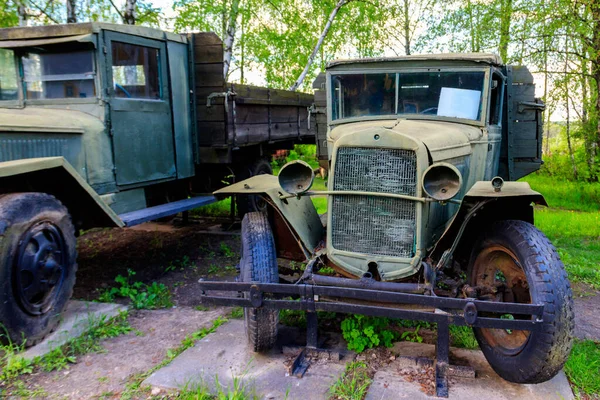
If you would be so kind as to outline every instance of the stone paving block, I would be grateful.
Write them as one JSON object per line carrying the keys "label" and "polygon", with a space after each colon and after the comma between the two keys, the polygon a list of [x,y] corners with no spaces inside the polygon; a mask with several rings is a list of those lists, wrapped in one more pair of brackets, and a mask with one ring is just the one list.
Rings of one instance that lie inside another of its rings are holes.
{"label": "stone paving block", "polygon": [[[554,379],[544,383],[532,385],[521,385],[508,382],[499,377],[490,367],[481,351],[451,348],[451,360],[462,365],[469,365],[475,369],[476,378],[462,378],[450,377],[449,399],[474,400],[486,399],[511,400],[517,399],[546,400],[558,399],[565,400],[575,399],[565,374],[561,371]],[[376,374],[365,400],[428,399],[433,398],[422,392],[419,382],[410,382],[399,372],[407,367],[400,359],[381,369]],[[435,351],[435,345],[406,342],[400,342],[395,344],[393,351],[401,355],[412,356],[424,356],[433,358]]]}
{"label": "stone paving block", "polygon": [[90,324],[98,321],[104,315],[108,318],[118,315],[120,311],[126,311],[127,307],[119,304],[91,302],[71,300],[62,316],[62,320],[55,331],[48,336],[40,343],[28,349],[20,355],[27,359],[32,359],[38,356],[42,356],[65,343],[69,340],[78,337],[90,328]]}
{"label": "stone paving block", "polygon": [[[243,320],[232,320],[201,340],[193,347],[185,351],[169,364],[150,375],[142,384],[162,389],[192,389],[200,385],[205,386],[214,394],[217,389],[216,378],[223,388],[232,387],[234,377],[239,378],[248,389],[255,392],[261,399],[328,399],[329,388],[334,384],[345,369],[345,364],[353,357],[345,355],[340,362],[324,362],[311,365],[302,379],[287,375],[285,363],[290,358],[281,353],[282,346],[302,342],[302,337],[294,338],[298,331],[282,326],[279,335],[280,343],[268,354],[254,354],[247,345]],[[326,348],[331,349],[334,345],[327,343]],[[346,344],[342,341],[339,345],[343,348]]]}

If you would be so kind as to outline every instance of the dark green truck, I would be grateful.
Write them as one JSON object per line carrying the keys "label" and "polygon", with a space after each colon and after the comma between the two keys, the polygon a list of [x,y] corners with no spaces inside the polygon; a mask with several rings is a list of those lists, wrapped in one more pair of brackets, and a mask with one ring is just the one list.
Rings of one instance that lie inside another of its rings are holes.
{"label": "dark green truck", "polygon": [[[72,292],[76,269],[76,235],[81,229],[129,226],[189,210],[214,201],[213,195],[200,195],[219,188],[226,177],[239,180],[271,171],[269,161],[274,150],[289,148],[302,141],[314,141],[314,130],[309,129],[308,107],[312,104],[313,95],[226,83],[223,77],[223,44],[214,33],[176,34],[143,27],[97,23],[0,29],[0,263],[0,320],[13,340],[25,339],[27,345],[35,344],[54,328]],[[237,200],[239,214],[262,206],[255,197],[247,196]]]}

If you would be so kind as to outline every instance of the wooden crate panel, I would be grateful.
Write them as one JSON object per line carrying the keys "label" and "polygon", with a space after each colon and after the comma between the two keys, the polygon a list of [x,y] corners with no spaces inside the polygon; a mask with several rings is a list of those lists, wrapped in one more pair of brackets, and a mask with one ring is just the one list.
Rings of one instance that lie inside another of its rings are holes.
{"label": "wooden crate panel", "polygon": [[196,87],[202,86],[203,87],[216,87],[214,86],[224,87],[223,71],[223,67],[222,63],[214,63],[210,64],[195,64],[195,83]]}
{"label": "wooden crate panel", "polygon": [[197,109],[197,117],[199,128],[205,121],[225,121],[225,112],[224,105],[214,105],[214,104],[210,107],[206,107],[206,103],[202,104],[198,104]]}
{"label": "wooden crate panel", "polygon": [[198,126],[198,130],[199,144],[201,145],[226,144],[225,129],[225,122],[204,122]]}
{"label": "wooden crate panel", "polygon": [[297,107],[273,106],[271,106],[271,123],[297,123],[299,118],[298,111]]}
{"label": "wooden crate panel", "polygon": [[236,104],[236,123],[243,124],[251,124],[255,123],[268,124],[268,110],[266,106],[259,105]]}

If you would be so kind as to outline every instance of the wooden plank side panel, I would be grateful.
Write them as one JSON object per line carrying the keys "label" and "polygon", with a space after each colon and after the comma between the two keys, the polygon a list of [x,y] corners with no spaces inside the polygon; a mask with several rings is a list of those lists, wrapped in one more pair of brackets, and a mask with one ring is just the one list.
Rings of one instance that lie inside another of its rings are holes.
{"label": "wooden plank side panel", "polygon": [[261,105],[243,104],[236,104],[236,123],[241,124],[251,124],[255,123],[264,124],[268,124],[269,120],[267,107]]}
{"label": "wooden plank side panel", "polygon": [[513,154],[515,159],[522,158],[538,158],[538,144],[537,140],[523,139],[516,139],[515,141]]}
{"label": "wooden plank side panel", "polygon": [[515,137],[515,143],[521,140],[536,140],[538,137],[538,125],[537,121],[523,121],[519,120],[517,123],[517,121],[513,122],[513,129]]}
{"label": "wooden plank side panel", "polygon": [[299,115],[298,114],[299,111],[297,107],[275,106],[271,106],[271,123],[297,123]]}
{"label": "wooden plank side panel", "polygon": [[192,33],[194,40],[194,46],[219,45],[223,45],[222,40],[213,32],[200,32],[198,33]]}
{"label": "wooden plank side panel", "polygon": [[512,66],[513,70],[512,77],[513,83],[534,83],[533,75],[531,73],[526,66]]}
{"label": "wooden plank side panel", "polygon": [[223,88],[221,91],[224,91],[223,64],[221,63],[200,64],[196,63],[195,66],[195,81],[196,87],[213,87],[217,86]]}
{"label": "wooden plank side panel", "polygon": [[225,130],[225,121],[217,122],[204,121],[198,124],[199,142],[200,146],[222,145],[226,145]]}
{"label": "wooden plank side panel", "polygon": [[215,63],[223,63],[223,48],[221,44],[215,45],[201,45],[195,44],[194,49],[194,61],[196,64]]}
{"label": "wooden plank side panel", "polygon": [[196,107],[197,113],[197,119],[199,123],[208,122],[224,121],[225,116],[225,112],[224,105],[213,104],[211,107],[207,107],[205,102],[204,104],[198,104],[197,109]]}

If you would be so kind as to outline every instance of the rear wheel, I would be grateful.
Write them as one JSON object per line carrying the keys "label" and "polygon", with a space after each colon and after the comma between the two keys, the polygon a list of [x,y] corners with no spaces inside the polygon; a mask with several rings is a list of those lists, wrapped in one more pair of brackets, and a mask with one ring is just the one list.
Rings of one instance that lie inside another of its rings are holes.
{"label": "rear wheel", "polygon": [[[279,279],[274,239],[266,214],[258,212],[252,212],[245,215],[242,222],[242,258],[240,264],[242,282],[278,283]],[[270,310],[262,308],[244,308],[245,328],[249,344],[255,352],[261,352],[271,349],[274,345],[277,338],[279,314],[278,310]]]}
{"label": "rear wheel", "polygon": [[[502,378],[515,383],[538,383],[546,381],[555,376],[563,366],[570,353],[574,323],[572,295],[567,275],[554,247],[542,232],[529,223],[522,221],[501,221],[493,224],[475,246],[472,253],[470,264],[470,274],[473,285],[499,287],[495,300],[507,302],[544,304],[543,323],[540,331],[535,332],[512,330],[475,328],[474,332],[482,351],[492,367]],[[502,315],[501,318],[516,319],[522,316]]]}
{"label": "rear wheel", "polygon": [[[238,216],[242,218],[246,213],[253,212],[266,212],[267,206],[268,206],[265,200],[259,195],[236,195],[237,203]],[[256,175],[266,174],[270,175],[273,173],[272,168],[268,160],[264,158],[256,159],[250,166],[241,166],[241,172],[239,172],[237,178],[238,181],[246,179]]]}
{"label": "rear wheel", "polygon": [[32,346],[40,341],[58,325],[60,316],[72,294],[77,266],[76,261],[76,242],[73,225],[67,210],[60,202],[50,195],[39,193],[21,193],[0,196],[0,320],[12,341],[20,343],[24,340],[26,346]]}

